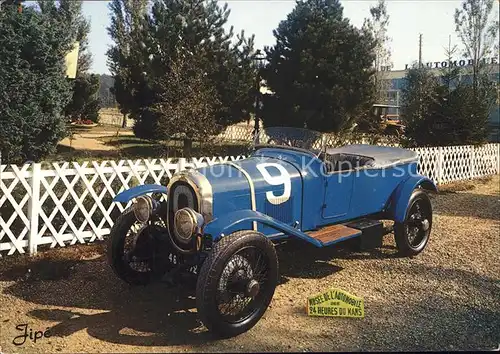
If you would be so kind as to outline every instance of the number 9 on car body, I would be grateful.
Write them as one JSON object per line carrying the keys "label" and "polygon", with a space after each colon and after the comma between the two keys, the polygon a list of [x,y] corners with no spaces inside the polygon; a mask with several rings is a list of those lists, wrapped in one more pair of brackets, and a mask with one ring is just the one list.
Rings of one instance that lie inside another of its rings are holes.
{"label": "number 9 on car body", "polygon": [[[262,163],[255,166],[260,172],[268,184],[273,186],[284,185],[284,190],[282,195],[275,195],[275,192],[271,191],[266,192],[267,199],[270,203],[274,205],[278,205],[284,203],[289,200],[291,193],[291,178],[288,172],[285,167],[279,164],[275,163]],[[280,174],[277,176],[271,176],[268,170],[269,167],[273,167],[279,170]]]}

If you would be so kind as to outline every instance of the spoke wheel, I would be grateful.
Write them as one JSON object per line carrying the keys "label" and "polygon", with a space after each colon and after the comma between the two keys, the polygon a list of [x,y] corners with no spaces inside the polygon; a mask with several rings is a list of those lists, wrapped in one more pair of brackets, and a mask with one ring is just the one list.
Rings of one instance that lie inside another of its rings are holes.
{"label": "spoke wheel", "polygon": [[172,268],[176,261],[175,255],[174,255],[166,237],[161,235],[168,231],[167,230],[162,219],[151,220],[146,224],[141,224],[137,221],[131,208],[123,212],[121,216],[115,221],[108,240],[108,261],[116,275],[126,282],[135,285],[145,285],[160,278],[167,271]]}
{"label": "spoke wheel", "polygon": [[428,195],[422,190],[416,189],[411,196],[408,206],[404,222],[395,224],[395,238],[398,249],[403,255],[415,255],[419,253],[424,249],[428,242],[432,225],[432,207]]}
{"label": "spoke wheel", "polygon": [[197,284],[197,307],[202,320],[209,330],[222,337],[229,337],[237,335],[246,331],[253,327],[262,316],[268,307],[277,284],[278,272],[277,256],[272,243],[263,235],[254,231],[241,231],[222,238],[215,246],[203,264]]}
{"label": "spoke wheel", "polygon": [[220,315],[229,323],[236,323],[244,321],[246,319],[263,304],[265,292],[269,277],[269,265],[264,256],[261,250],[255,247],[246,247],[235,254],[231,257],[224,268],[219,281],[216,299]]}

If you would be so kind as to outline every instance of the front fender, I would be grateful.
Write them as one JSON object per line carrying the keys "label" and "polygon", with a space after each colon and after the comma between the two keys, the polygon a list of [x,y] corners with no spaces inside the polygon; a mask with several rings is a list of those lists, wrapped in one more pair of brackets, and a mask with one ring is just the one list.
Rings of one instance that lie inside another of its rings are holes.
{"label": "front fender", "polygon": [[391,197],[389,206],[388,211],[390,216],[397,222],[403,222],[405,218],[409,200],[415,188],[421,187],[421,188],[435,192],[438,191],[437,187],[433,181],[428,178],[424,176],[412,176],[407,179],[399,184]]}
{"label": "front fender", "polygon": [[144,185],[140,185],[124,191],[118,194],[112,201],[115,202],[127,203],[131,200],[139,196],[144,195],[150,193],[161,193],[166,194],[168,190],[165,186],[153,184],[148,184]]}
{"label": "front fender", "polygon": [[323,245],[317,240],[304,233],[300,230],[283,223],[260,212],[251,210],[239,210],[227,214],[211,221],[205,226],[204,231],[205,234],[210,234],[215,242],[227,234],[227,230],[228,230],[239,224],[247,222],[257,222],[271,227],[288,235],[295,236],[314,244],[319,247]]}

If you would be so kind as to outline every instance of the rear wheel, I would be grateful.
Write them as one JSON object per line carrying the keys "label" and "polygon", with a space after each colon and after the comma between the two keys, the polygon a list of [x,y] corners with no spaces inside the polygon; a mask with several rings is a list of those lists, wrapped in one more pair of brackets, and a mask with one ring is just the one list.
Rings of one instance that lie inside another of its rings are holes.
{"label": "rear wheel", "polygon": [[203,264],[197,283],[196,295],[198,312],[203,322],[207,328],[220,337],[232,337],[249,330],[255,325],[265,312],[273,297],[278,278],[278,265],[277,256],[272,242],[263,235],[255,231],[240,231],[224,237],[215,244],[211,252]]}
{"label": "rear wheel", "polygon": [[167,231],[161,219],[151,220],[146,224],[142,224],[137,221],[132,208],[127,208],[115,222],[109,236],[108,243],[108,261],[115,274],[120,278],[126,282],[133,285],[145,285],[162,277],[167,271],[173,267],[175,261],[175,257],[167,237],[163,236]]}
{"label": "rear wheel", "polygon": [[402,255],[409,256],[413,256],[418,254],[423,251],[428,242],[432,225],[432,206],[428,195],[422,189],[415,189],[409,201],[404,222],[400,223],[395,223],[394,230],[396,244],[399,251]]}

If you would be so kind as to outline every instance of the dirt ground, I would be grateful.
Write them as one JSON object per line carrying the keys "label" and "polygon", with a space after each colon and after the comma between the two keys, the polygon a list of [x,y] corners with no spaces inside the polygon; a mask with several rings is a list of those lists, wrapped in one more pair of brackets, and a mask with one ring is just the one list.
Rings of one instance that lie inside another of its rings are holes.
{"label": "dirt ground", "polygon": [[135,136],[130,128],[123,128],[103,125],[90,128],[84,128],[74,129],[72,139],[68,138],[63,139],[59,144],[65,147],[70,147],[76,150],[91,150],[108,151],[116,149],[114,145],[107,144],[99,138],[119,135],[120,136]]}
{"label": "dirt ground", "polygon": [[[297,241],[277,246],[280,262],[281,280],[270,307],[261,320],[252,330],[232,339],[214,340],[197,319],[194,297],[188,290],[170,289],[163,283],[141,288],[132,288],[119,281],[109,270],[101,243],[48,251],[32,259],[21,257],[0,260],[0,338],[1,352],[218,352],[301,351],[490,350],[498,348],[500,341],[500,216],[499,175],[492,179],[451,185],[432,198],[435,211],[433,230],[429,244],[423,253],[413,258],[397,258],[392,235],[385,236],[383,248],[357,253],[338,247],[319,249]],[[365,319],[352,319],[307,317],[305,313],[306,297],[335,286],[365,299]],[[15,327],[26,323],[33,332],[49,329],[50,337],[38,339],[35,344],[30,338],[22,346],[15,346],[12,340],[22,332]]]}

